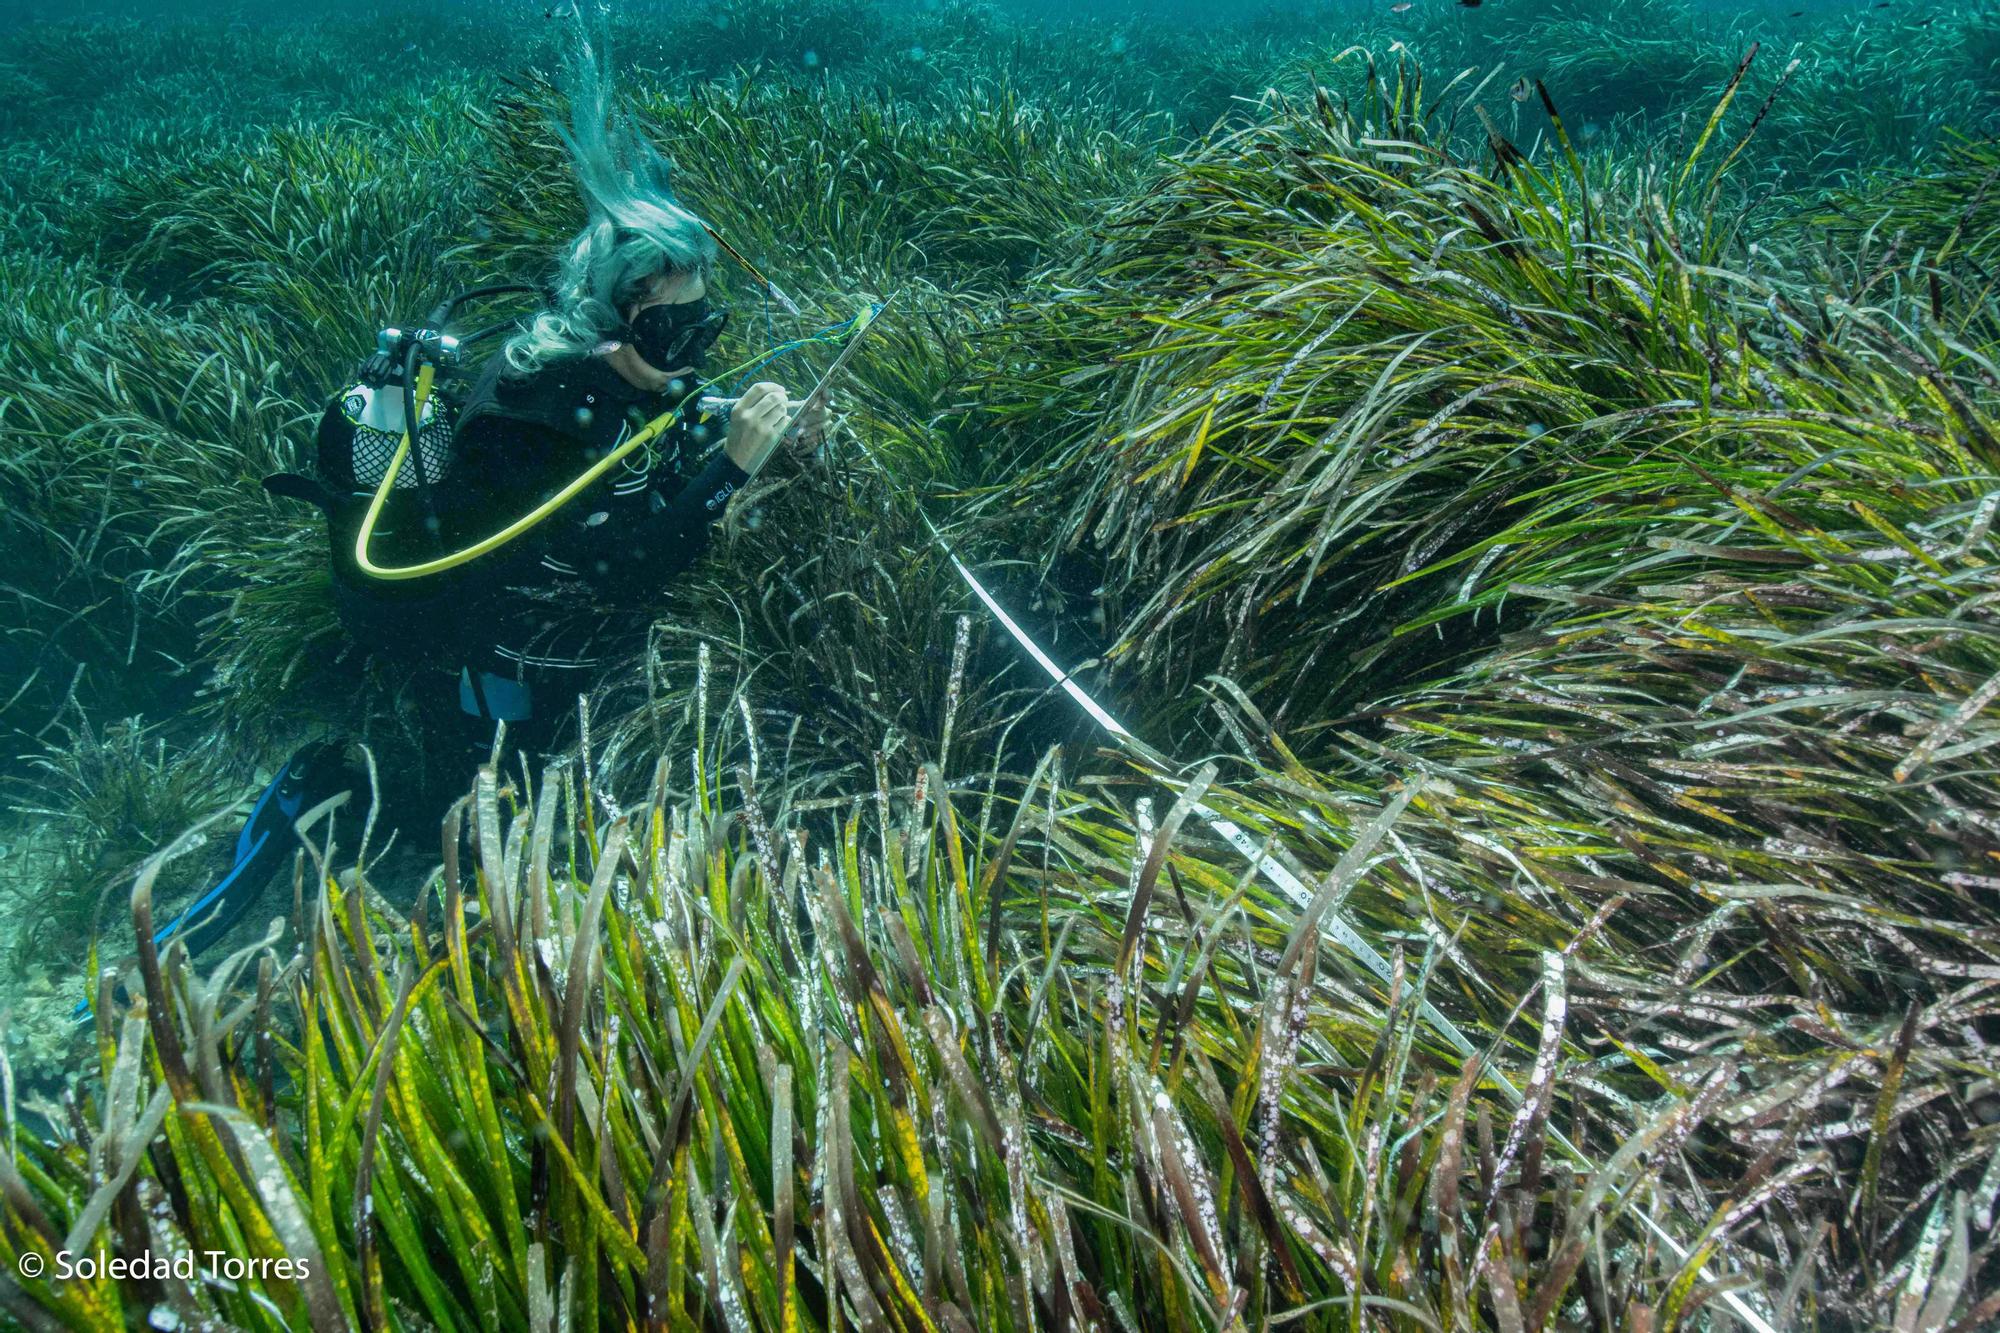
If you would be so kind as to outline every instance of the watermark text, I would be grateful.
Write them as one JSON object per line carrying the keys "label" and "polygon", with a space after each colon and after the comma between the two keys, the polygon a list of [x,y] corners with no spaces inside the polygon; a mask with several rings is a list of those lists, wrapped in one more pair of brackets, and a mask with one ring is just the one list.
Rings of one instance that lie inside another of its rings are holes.
{"label": "watermark text", "polygon": [[145,1251],[129,1255],[108,1255],[101,1252],[76,1253],[61,1249],[50,1258],[32,1250],[18,1255],[16,1265],[20,1276],[32,1280],[46,1278],[56,1281],[148,1278],[158,1280],[172,1278],[184,1281],[300,1281],[310,1277],[310,1263],[306,1259],[290,1257],[244,1257],[217,1250],[191,1251],[168,1255]]}

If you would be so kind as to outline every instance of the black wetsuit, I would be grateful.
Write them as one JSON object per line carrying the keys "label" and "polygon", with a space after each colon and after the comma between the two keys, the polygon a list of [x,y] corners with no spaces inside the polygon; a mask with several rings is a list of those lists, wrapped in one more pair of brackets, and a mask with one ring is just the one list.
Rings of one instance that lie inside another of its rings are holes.
{"label": "black wetsuit", "polygon": [[[337,399],[320,422],[318,475],[280,474],[264,481],[272,493],[313,503],[327,515],[334,597],[342,620],[357,642],[408,665],[425,695],[436,685],[453,692],[423,707],[424,762],[375,774],[388,792],[382,806],[434,831],[442,803],[463,792],[466,775],[485,756],[497,719],[506,719],[517,746],[542,748],[612,653],[633,642],[662,590],[701,555],[731,496],[749,479],[720,448],[727,422],[681,423],[629,456],[527,533],[455,569],[415,580],[381,580],[362,574],[353,554],[356,535],[387,456],[378,430],[373,474],[358,475],[354,429]],[[473,383],[429,489],[399,483],[374,532],[370,555],[388,565],[417,563],[473,545],[523,517],[672,405],[666,398],[637,389],[597,356],[560,361],[527,378],[512,376],[497,356]],[[368,778],[338,743],[314,743],[279,770],[239,838],[234,868],[160,934],[182,933],[196,949],[218,938],[255,900],[295,845],[285,833],[300,810]]]}
{"label": "black wetsuit", "polygon": [[[452,614],[468,667],[533,686],[537,713],[564,711],[630,630],[632,615],[700,556],[731,495],[749,479],[721,450],[722,425],[682,423],[635,452],[525,535],[463,567],[454,583]],[[556,493],[672,404],[666,397],[637,389],[597,356],[558,361],[528,377],[518,377],[496,356],[476,381],[458,417],[454,464],[433,495],[445,550],[456,550],[487,537]]]}

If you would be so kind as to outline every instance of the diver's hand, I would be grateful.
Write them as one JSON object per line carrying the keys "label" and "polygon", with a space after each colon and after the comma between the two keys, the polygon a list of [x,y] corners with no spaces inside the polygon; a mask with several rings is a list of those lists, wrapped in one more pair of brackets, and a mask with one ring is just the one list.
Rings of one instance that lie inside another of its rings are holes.
{"label": "diver's hand", "polygon": [[752,385],[731,411],[725,447],[726,456],[747,474],[754,476],[769,458],[788,428],[792,404],[785,390],[775,383],[761,382]]}

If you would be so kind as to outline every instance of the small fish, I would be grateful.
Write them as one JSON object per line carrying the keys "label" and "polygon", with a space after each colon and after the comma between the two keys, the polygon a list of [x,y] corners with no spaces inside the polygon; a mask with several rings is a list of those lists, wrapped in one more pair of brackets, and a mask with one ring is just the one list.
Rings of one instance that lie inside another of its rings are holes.
{"label": "small fish", "polygon": [[1533,95],[1533,87],[1528,77],[1524,75],[1517,80],[1509,90],[1509,95],[1515,102],[1520,103],[1526,102]]}
{"label": "small fish", "polygon": [[1462,7],[1472,8],[1481,6],[1482,0],[1457,0]]}
{"label": "small fish", "polygon": [[1389,11],[1393,14],[1400,14],[1405,12],[1413,7],[1412,0],[1401,0],[1400,3],[1392,4]]}

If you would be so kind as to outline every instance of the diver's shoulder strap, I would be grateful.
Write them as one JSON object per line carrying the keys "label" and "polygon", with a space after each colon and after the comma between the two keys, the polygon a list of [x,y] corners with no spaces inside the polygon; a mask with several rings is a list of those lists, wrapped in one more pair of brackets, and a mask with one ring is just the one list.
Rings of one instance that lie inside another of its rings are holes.
{"label": "diver's shoulder strap", "polygon": [[632,385],[596,356],[564,359],[523,377],[512,373],[503,356],[497,353],[480,373],[458,414],[455,432],[462,442],[493,421],[503,421],[545,430],[599,451],[613,447],[632,425],[632,413],[647,421],[666,409],[662,399]]}

